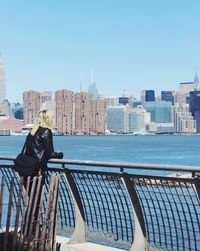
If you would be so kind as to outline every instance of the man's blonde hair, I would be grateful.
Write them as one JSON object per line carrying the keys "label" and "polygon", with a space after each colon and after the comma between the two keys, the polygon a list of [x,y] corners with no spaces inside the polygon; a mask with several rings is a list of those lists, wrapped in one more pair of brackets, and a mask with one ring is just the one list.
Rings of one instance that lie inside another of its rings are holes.
{"label": "man's blonde hair", "polygon": [[53,128],[53,116],[52,112],[51,112],[47,110],[43,110],[39,112],[37,116],[33,125],[33,127],[31,131],[31,135],[34,135],[37,130],[39,126],[51,129]]}

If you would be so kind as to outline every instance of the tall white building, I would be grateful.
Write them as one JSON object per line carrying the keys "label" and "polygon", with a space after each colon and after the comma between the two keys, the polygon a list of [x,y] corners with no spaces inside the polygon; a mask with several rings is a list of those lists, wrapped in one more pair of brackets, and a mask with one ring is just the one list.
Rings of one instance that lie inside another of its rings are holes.
{"label": "tall white building", "polygon": [[0,103],[3,103],[6,98],[6,93],[5,78],[5,71],[4,66],[1,61],[1,58],[0,60]]}
{"label": "tall white building", "polygon": [[105,97],[105,102],[106,108],[109,107],[115,107],[119,105],[119,98],[118,98],[115,96],[109,96]]}
{"label": "tall white building", "polygon": [[146,111],[141,105],[136,108],[133,108],[129,114],[129,132],[132,133],[137,132],[141,133],[146,132],[146,124],[149,124],[150,122],[150,113]]}
{"label": "tall white building", "polygon": [[189,107],[187,106],[183,107],[177,104],[175,104],[174,109],[174,126],[175,132],[180,133],[196,133],[196,122],[193,117],[189,111]]}

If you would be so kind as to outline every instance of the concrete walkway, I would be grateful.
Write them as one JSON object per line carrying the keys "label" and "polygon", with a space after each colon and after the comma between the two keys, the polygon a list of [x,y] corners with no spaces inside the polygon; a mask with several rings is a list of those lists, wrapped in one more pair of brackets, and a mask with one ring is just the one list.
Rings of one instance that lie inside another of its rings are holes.
{"label": "concrete walkway", "polygon": [[97,244],[87,242],[75,244],[70,244],[66,243],[71,239],[62,236],[58,236],[57,234],[56,238],[56,242],[61,244],[60,251],[125,251],[122,249],[120,249]]}

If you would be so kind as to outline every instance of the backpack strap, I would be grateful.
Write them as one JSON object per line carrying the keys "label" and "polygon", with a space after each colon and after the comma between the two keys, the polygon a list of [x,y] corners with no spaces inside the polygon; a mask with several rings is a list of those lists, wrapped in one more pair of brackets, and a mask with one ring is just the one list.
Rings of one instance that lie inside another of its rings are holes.
{"label": "backpack strap", "polygon": [[21,152],[22,154],[25,153],[26,145],[29,134],[27,136],[24,144]]}
{"label": "backpack strap", "polygon": [[22,149],[21,153],[23,154],[25,152],[26,144],[26,140],[25,142]]}

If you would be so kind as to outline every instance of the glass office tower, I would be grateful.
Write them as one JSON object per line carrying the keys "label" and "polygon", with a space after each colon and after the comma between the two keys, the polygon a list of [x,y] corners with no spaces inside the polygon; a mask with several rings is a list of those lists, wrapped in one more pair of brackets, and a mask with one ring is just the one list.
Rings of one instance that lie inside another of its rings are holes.
{"label": "glass office tower", "polygon": [[196,121],[196,125],[197,133],[199,133],[200,131],[200,92],[199,90],[197,91],[191,91],[190,94],[190,98],[189,109],[192,114],[192,115]]}

